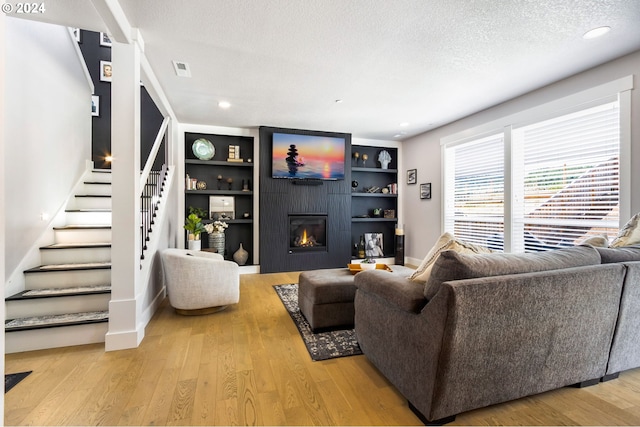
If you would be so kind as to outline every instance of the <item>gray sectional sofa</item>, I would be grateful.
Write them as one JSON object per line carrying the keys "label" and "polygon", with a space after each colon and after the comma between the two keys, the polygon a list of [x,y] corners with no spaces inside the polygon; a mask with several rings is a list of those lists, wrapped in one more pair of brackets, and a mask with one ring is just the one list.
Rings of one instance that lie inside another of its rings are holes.
{"label": "gray sectional sofa", "polygon": [[590,385],[602,379],[615,378],[620,371],[640,367],[640,247],[598,249],[588,246],[577,246],[548,252],[519,254],[462,254],[446,250],[439,256],[426,283],[420,283],[382,271],[361,272],[355,278],[355,331],[364,354],[400,391],[423,422],[440,424],[452,421],[458,413],[574,384]]}

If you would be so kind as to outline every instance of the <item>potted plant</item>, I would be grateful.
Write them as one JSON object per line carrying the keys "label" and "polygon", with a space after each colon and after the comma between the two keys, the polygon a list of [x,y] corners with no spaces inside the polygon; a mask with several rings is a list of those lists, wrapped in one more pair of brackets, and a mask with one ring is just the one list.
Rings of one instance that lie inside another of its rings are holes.
{"label": "potted plant", "polygon": [[185,221],[184,229],[188,231],[188,248],[194,250],[199,250],[201,246],[200,234],[205,230],[204,226],[202,223],[202,218],[195,213],[191,212],[187,217]]}

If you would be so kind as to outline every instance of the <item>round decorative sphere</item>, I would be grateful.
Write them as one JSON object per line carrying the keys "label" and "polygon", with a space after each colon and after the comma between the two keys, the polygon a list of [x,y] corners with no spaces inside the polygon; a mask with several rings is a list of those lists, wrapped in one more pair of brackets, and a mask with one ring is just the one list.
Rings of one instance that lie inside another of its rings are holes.
{"label": "round decorative sphere", "polygon": [[207,185],[205,181],[197,181],[196,185],[196,189],[199,190],[205,190],[207,187]]}
{"label": "round decorative sphere", "polygon": [[354,180],[353,182],[352,180],[351,186],[352,184],[352,188],[357,188],[359,184],[358,181]]}

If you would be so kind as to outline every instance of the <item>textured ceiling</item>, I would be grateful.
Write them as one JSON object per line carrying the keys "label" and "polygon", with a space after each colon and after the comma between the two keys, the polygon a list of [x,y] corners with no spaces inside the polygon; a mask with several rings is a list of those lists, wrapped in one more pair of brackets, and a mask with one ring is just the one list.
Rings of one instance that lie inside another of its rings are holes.
{"label": "textured ceiling", "polygon": [[[239,127],[270,126],[348,132],[357,137],[379,139],[402,139],[455,120],[628,53],[640,49],[640,0],[513,0],[507,1],[481,0],[167,0],[118,0],[132,26],[141,29],[147,56],[180,122]],[[47,3],[49,16],[36,19],[94,30],[106,30],[89,2],[82,0],[58,0]],[[581,37],[588,29],[607,24],[613,31],[601,38],[587,41]],[[176,77],[171,60],[188,62],[192,78]],[[227,111],[216,107],[221,99],[233,104]]]}

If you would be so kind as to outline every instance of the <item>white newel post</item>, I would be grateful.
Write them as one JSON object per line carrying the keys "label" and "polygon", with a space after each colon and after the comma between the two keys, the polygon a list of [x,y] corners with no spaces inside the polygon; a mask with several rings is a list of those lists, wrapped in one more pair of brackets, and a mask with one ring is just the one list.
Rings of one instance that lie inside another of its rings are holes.
{"label": "white newel post", "polygon": [[113,42],[112,51],[113,76],[111,86],[112,106],[111,141],[113,161],[112,166],[112,213],[112,262],[111,283],[112,289],[110,306],[109,329],[106,338],[105,347],[107,351],[138,347],[144,335],[144,325],[140,325],[137,300],[138,290],[141,286],[140,269],[140,164],[140,65],[141,49],[135,40],[130,44]]}

